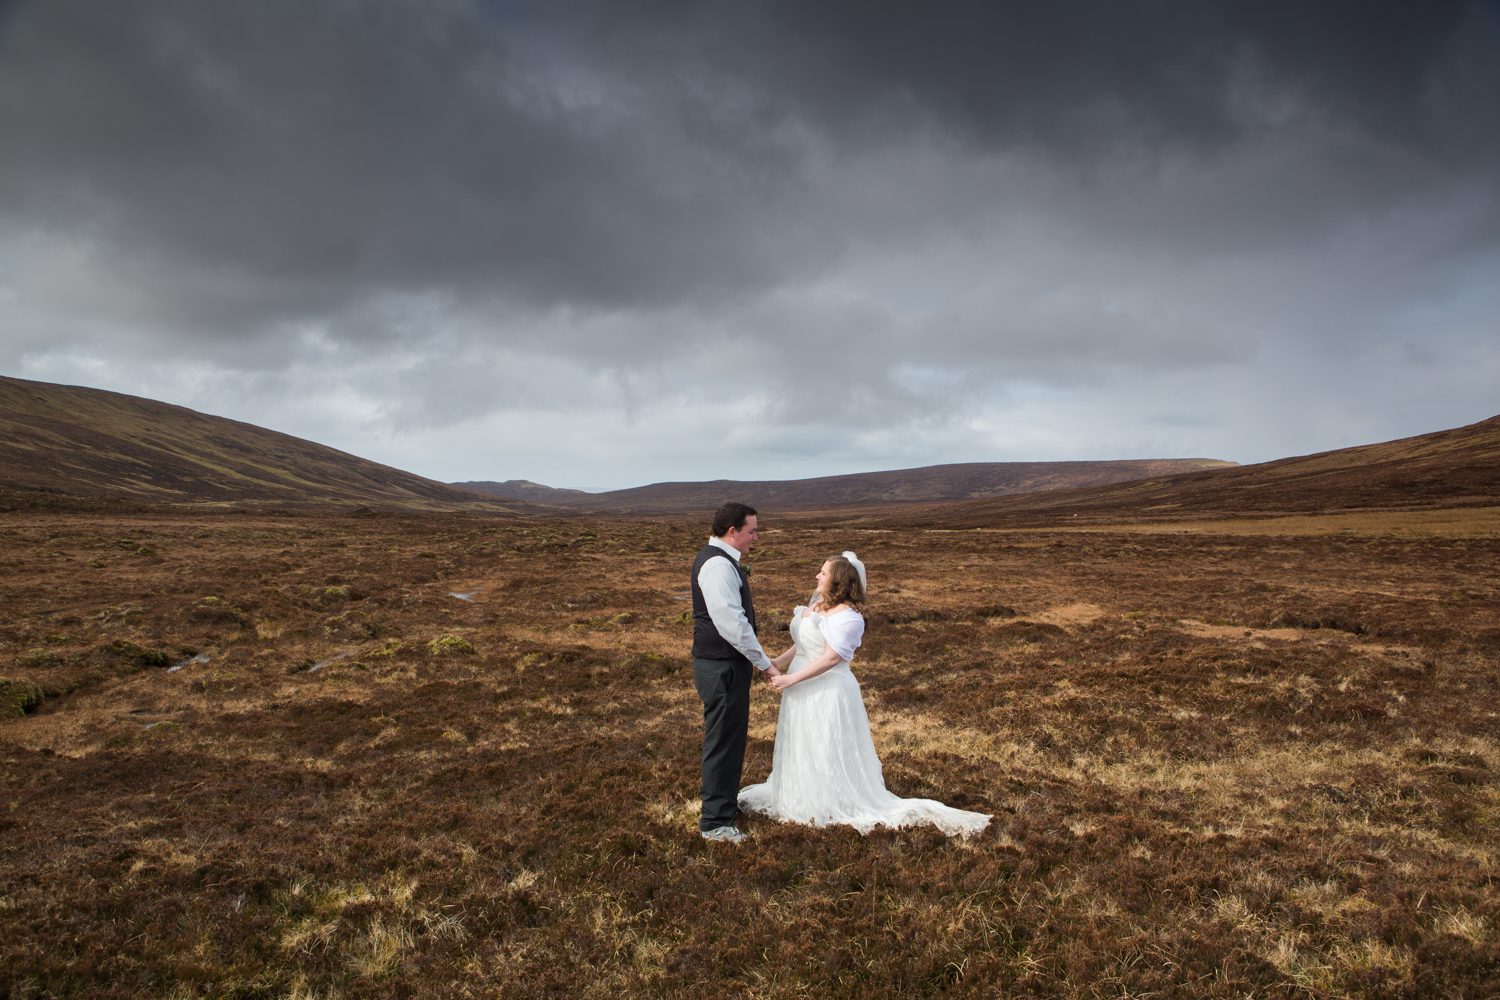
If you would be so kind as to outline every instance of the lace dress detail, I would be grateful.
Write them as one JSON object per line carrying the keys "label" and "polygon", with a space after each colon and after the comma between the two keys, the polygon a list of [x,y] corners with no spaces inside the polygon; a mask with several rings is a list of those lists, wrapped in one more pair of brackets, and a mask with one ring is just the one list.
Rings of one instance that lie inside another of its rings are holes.
{"label": "lace dress detail", "polygon": [[[860,688],[846,657],[823,674],[790,687],[782,694],[771,773],[766,782],[743,787],[738,796],[739,808],[782,820],[821,826],[835,824],[850,825],[865,833],[878,826],[899,827],[933,824],[949,834],[967,836],[985,829],[991,818],[985,814],[957,809],[931,799],[903,799],[889,792],[884,785],[882,766],[875,749]],[[840,616],[859,616],[852,608],[825,615],[798,607],[789,628],[797,649],[787,672],[794,674],[822,656],[831,635],[841,656],[845,645],[858,645],[861,623]]]}

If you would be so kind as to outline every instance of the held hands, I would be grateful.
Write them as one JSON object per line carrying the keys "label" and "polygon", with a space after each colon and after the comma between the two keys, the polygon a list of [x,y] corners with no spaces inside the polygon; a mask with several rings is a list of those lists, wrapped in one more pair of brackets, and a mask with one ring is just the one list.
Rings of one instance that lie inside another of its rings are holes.
{"label": "held hands", "polygon": [[784,668],[790,663],[795,652],[795,648],[793,646],[771,661],[769,667],[764,672],[767,683],[774,687],[778,692],[783,691],[794,682],[792,676],[783,672]]}

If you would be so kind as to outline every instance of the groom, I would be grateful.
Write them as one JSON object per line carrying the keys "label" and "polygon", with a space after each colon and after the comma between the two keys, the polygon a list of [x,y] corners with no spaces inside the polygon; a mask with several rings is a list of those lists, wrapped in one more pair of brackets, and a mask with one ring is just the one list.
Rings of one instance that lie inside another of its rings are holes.
{"label": "groom", "polygon": [[755,637],[755,616],[746,570],[740,566],[740,558],[758,542],[757,512],[746,504],[731,502],[722,505],[713,517],[712,536],[697,554],[691,572],[694,629],[692,651],[695,686],[704,707],[704,737],[701,761],[701,834],[705,839],[738,843],[746,836],[734,825],[747,736],[751,669],[779,674]]}

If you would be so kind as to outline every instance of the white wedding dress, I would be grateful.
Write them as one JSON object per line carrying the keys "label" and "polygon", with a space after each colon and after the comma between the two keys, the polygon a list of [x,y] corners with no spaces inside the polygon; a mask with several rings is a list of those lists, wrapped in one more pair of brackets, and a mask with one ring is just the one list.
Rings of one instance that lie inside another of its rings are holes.
{"label": "white wedding dress", "polygon": [[822,656],[829,640],[844,659],[820,675],[792,686],[782,693],[771,774],[766,782],[745,787],[738,794],[739,808],[777,819],[813,825],[850,825],[865,833],[878,826],[899,827],[934,824],[946,833],[966,836],[983,830],[991,819],[985,814],[952,808],[932,799],[902,799],[885,789],[882,766],[874,746],[859,684],[848,662],[863,633],[863,621],[856,610],[845,608],[828,615],[797,607],[789,629],[797,649],[787,672],[794,674]]}

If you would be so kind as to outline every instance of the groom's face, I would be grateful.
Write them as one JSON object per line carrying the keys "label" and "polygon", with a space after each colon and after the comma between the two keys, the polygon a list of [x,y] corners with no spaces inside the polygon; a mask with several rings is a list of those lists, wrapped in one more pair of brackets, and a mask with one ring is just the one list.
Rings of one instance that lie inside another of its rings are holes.
{"label": "groom's face", "polygon": [[747,515],[744,525],[740,528],[730,528],[723,537],[723,540],[743,554],[748,553],[758,540],[757,515]]}

